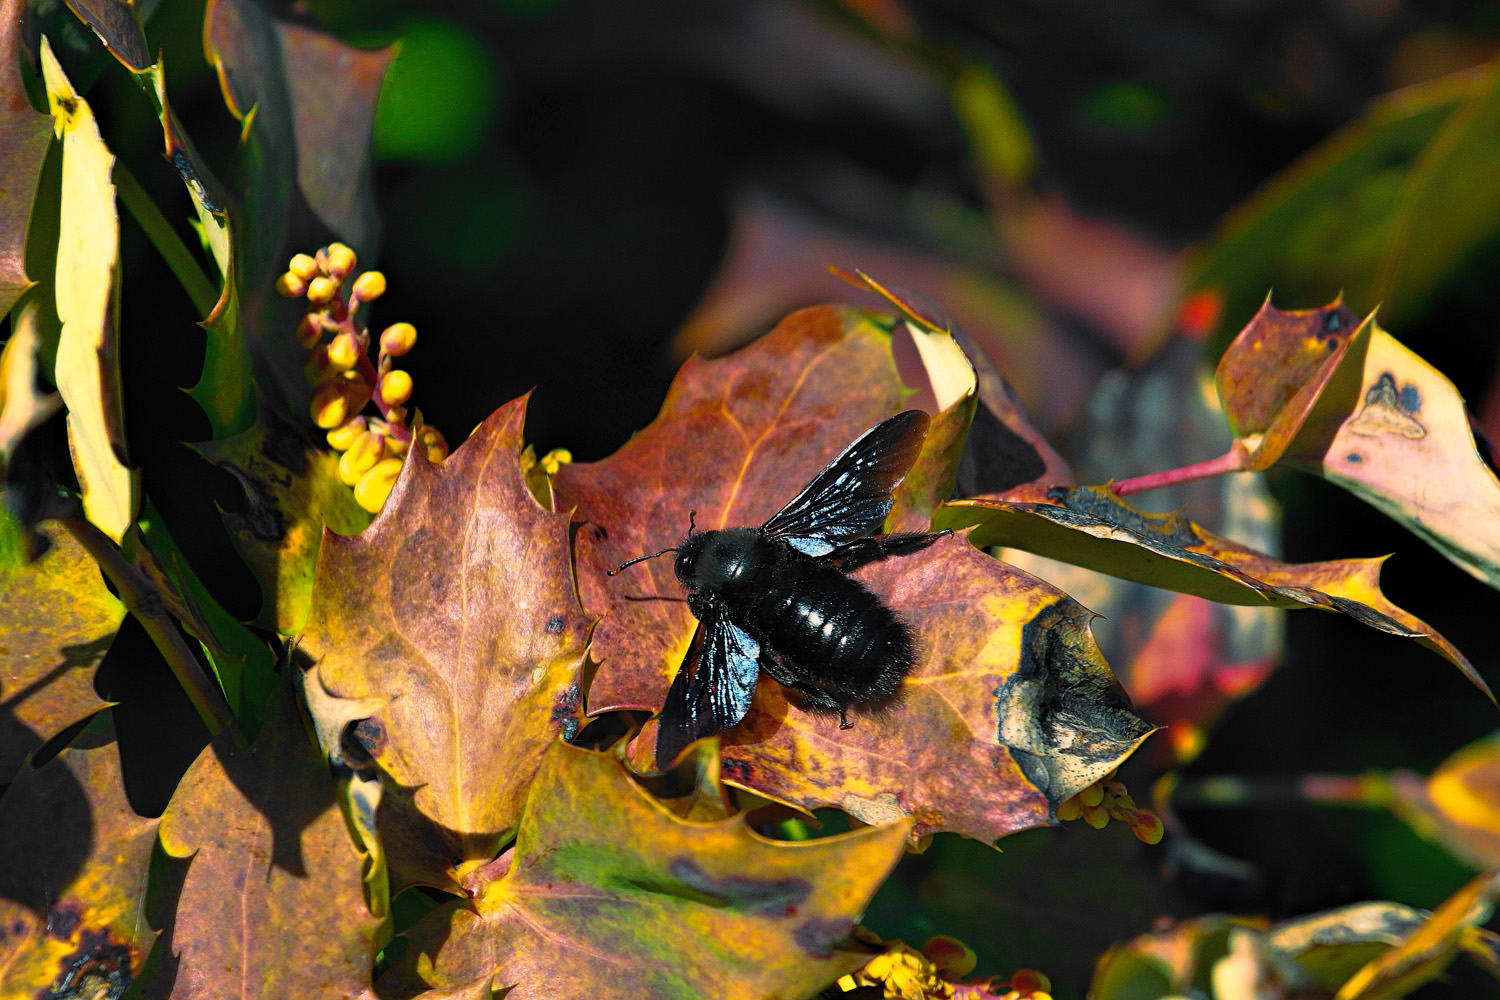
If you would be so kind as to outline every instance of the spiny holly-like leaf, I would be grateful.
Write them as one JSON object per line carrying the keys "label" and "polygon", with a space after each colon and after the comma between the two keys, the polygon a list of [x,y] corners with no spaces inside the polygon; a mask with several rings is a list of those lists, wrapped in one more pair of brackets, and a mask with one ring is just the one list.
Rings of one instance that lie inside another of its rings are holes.
{"label": "spiny holly-like leaf", "polygon": [[50,117],[33,110],[20,77],[20,69],[23,63],[19,49],[22,26],[22,0],[5,0],[0,6],[0,162],[5,163],[5,181],[0,186],[0,317],[7,315],[19,297],[32,283],[25,270],[25,246],[39,179],[52,131]]}
{"label": "spiny holly-like leaf", "polygon": [[[582,750],[558,741],[551,745],[530,789],[515,848],[483,873],[476,898],[441,906],[413,928],[400,965],[381,985],[384,996],[412,996],[428,988],[447,990],[491,986],[513,1000],[609,997],[620,1000],[716,997],[723,999],[808,996],[867,961],[868,955],[847,948],[845,941],[859,915],[901,854],[908,830],[899,823],[820,840],[781,844],[757,836],[738,815],[694,821],[682,818],[654,798],[613,754]],[[701,765],[689,758],[678,765],[695,773]],[[695,747],[695,754],[712,754],[709,742]]]}
{"label": "spiny holly-like leaf", "polygon": [[1111,949],[1100,959],[1088,994],[1092,1000],[1126,1000],[1189,993],[1211,981],[1215,997],[1266,996],[1329,996],[1346,984],[1364,965],[1396,954],[1413,935],[1420,935],[1428,917],[1422,912],[1396,903],[1368,902],[1288,920],[1265,929],[1252,921],[1216,915],[1182,921],[1168,929],[1143,935]]}
{"label": "spiny holly-like leaf", "polygon": [[[139,817],[126,801],[117,749],[110,732],[107,739],[69,748],[39,768],[24,766],[0,802],[0,978],[6,997],[118,996],[140,971],[156,935],[144,924],[143,899],[158,820]],[[107,718],[97,722],[108,733]]]}
{"label": "spiny holly-like leaf", "polygon": [[1153,515],[1130,507],[1105,487],[1082,487],[1071,490],[1052,490],[1036,501],[957,501],[946,506],[933,522],[940,527],[975,527],[970,537],[976,545],[1020,548],[1127,579],[1231,604],[1291,608],[1310,607],[1339,611],[1382,631],[1412,638],[1453,662],[1470,681],[1492,698],[1488,687],[1461,652],[1425,623],[1386,600],[1377,583],[1384,557],[1287,564],[1220,537],[1187,519],[1181,511]]}
{"label": "spiny holly-like leaf", "polygon": [[289,685],[284,685],[261,735],[249,749],[236,748],[227,733],[203,751],[185,775],[161,819],[159,834],[163,850],[189,865],[174,912],[162,929],[164,944],[177,958],[173,998],[247,996],[351,996],[368,986],[379,921],[367,909],[361,878],[363,860],[336,804],[334,782],[300,716]]}
{"label": "spiny holly-like leaf", "polygon": [[0,748],[0,783],[9,780],[25,757],[45,740],[103,706],[93,687],[94,668],[107,652],[124,616],[124,607],[105,586],[98,566],[73,537],[54,523],[44,523],[38,530],[49,546],[35,561],[27,562],[28,548],[21,527],[11,518],[0,496],[0,651],[0,691],[4,692],[5,714]]}
{"label": "spiny holly-like leaf", "polygon": [[1370,320],[1358,331],[1296,439],[1289,446],[1283,460],[1311,470],[1341,486],[1414,531],[1455,564],[1494,587],[1500,588],[1500,480],[1478,453],[1464,403],[1450,380]]}
{"label": "spiny holly-like leaf", "polygon": [[570,567],[568,516],[540,509],[528,490],[519,465],[524,399],[498,409],[446,462],[434,466],[415,448],[383,510],[361,535],[346,537],[325,533],[318,559],[311,612],[300,647],[314,660],[302,682],[326,752],[339,757],[350,740],[373,758],[387,780],[380,821],[397,890],[414,881],[451,886],[473,865],[488,862],[514,833],[527,788],[543,750],[559,733],[571,737],[580,726],[583,658],[589,623],[578,604]]}
{"label": "spiny holly-like leaf", "polygon": [[1395,947],[1373,959],[1343,984],[1334,1000],[1396,1000],[1441,974],[1462,949],[1473,948],[1483,955],[1494,955],[1493,941],[1480,943],[1477,938],[1494,938],[1480,927],[1489,917],[1500,894],[1500,872],[1491,871],[1477,876],[1444,902],[1417,928]]}
{"label": "spiny holly-like leaf", "polygon": [[134,0],[67,0],[69,8],[98,35],[110,52],[126,67],[138,73],[150,64],[150,50],[136,10]]}
{"label": "spiny holly-like leaf", "polygon": [[1496,157],[1493,123],[1500,100],[1500,77],[1492,64],[1477,71],[1470,68],[1381,97],[1358,119],[1317,145],[1228,216],[1194,265],[1189,287],[1210,291],[1222,304],[1222,316],[1235,317],[1247,314],[1271,287],[1289,300],[1325,301],[1342,289],[1359,312],[1380,308],[1400,322],[1413,315],[1432,291],[1500,221],[1492,179]]}
{"label": "spiny holly-like leaf", "polygon": [[199,453],[238,480],[244,492],[245,510],[224,515],[232,542],[260,583],[264,602],[254,623],[292,636],[304,626],[311,599],[316,560],[324,526],[341,535],[353,535],[367,527],[371,517],[355,501],[352,492],[337,476],[338,455],[312,446],[287,428],[262,424],[231,439],[198,445]]}
{"label": "spiny holly-like leaf", "polygon": [[1276,462],[1296,436],[1352,342],[1357,323],[1354,315],[1339,299],[1322,308],[1287,312],[1274,308],[1269,298],[1221,357],[1215,375],[1220,402],[1233,430],[1239,437],[1236,448],[1241,457],[1241,471],[1262,471]]}
{"label": "spiny holly-like leaf", "polygon": [[1407,771],[1391,775],[1392,809],[1423,836],[1438,843],[1461,860],[1479,870],[1500,868],[1500,735],[1492,735],[1458,750],[1425,778]]}
{"label": "spiny holly-like leaf", "polygon": [[[1053,589],[952,539],[859,568],[854,574],[911,624],[922,652],[893,704],[854,715],[854,728],[840,731],[836,718],[789,701],[782,687],[763,676],[745,720],[724,735],[725,777],[736,785],[807,808],[834,804],[870,823],[911,816],[917,836],[952,829],[986,840],[1049,821],[1050,808],[1117,765],[1151,729],[1132,713],[1087,632],[1088,614]],[[901,405],[886,335],[855,313],[822,307],[794,314],[764,339],[720,361],[687,363],[657,420],[604,462],[563,466],[554,482],[559,504],[576,507],[579,585],[587,610],[603,613],[592,650],[601,665],[590,689],[590,708],[658,709],[696,629],[668,560],[650,561],[610,579],[604,571],[683,536],[682,512],[695,509],[698,529],[762,523],[856,436]],[[915,499],[894,510],[888,524],[919,527],[909,509],[928,501]],[[652,728],[635,745],[638,765],[649,766]]]}
{"label": "spiny holly-like leaf", "polygon": [[63,145],[61,218],[55,277],[56,307],[62,330],[53,378],[68,410],[69,443],[80,485],[85,513],[92,522],[118,543],[134,519],[140,499],[138,478],[118,458],[125,453],[117,335],[118,307],[118,221],[110,173],[114,159],[103,143],[89,105],[71,87],[44,38],[41,61],[57,135]]}

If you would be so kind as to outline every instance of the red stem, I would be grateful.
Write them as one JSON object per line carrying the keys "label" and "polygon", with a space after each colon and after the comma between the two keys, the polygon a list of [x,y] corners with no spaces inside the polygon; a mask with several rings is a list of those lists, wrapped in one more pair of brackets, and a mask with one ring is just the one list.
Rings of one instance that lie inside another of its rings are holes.
{"label": "red stem", "polygon": [[1110,485],[1116,495],[1124,496],[1174,484],[1202,479],[1233,472],[1244,471],[1245,454],[1237,442],[1224,456],[1185,466],[1114,482]]}

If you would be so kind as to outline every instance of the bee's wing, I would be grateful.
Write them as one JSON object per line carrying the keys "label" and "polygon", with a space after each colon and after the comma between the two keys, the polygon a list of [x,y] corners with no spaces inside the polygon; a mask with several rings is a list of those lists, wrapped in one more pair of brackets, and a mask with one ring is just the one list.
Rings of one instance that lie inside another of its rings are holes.
{"label": "bee's wing", "polygon": [[760,644],[728,619],[718,607],[711,607],[706,612],[665,699],[659,718],[656,752],[657,768],[667,768],[682,750],[694,740],[723,731],[739,722],[748,711],[758,677]]}
{"label": "bee's wing", "polygon": [[812,557],[824,555],[840,545],[877,531],[892,506],[891,492],[916,461],[930,421],[923,411],[910,410],[899,413],[870,429],[827,466],[805,488],[761,527],[767,535],[782,539]]}

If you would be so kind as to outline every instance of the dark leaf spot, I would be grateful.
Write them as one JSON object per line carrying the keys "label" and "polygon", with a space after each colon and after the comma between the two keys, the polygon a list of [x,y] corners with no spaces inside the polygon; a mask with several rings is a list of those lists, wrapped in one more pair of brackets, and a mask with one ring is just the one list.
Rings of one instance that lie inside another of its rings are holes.
{"label": "dark leaf spot", "polygon": [[77,950],[59,959],[60,975],[41,996],[45,1000],[83,1000],[116,1000],[123,995],[133,979],[132,950],[124,944],[111,942],[106,930],[85,930]]}
{"label": "dark leaf spot", "polygon": [[591,527],[591,534],[594,540],[598,541],[602,541],[608,538],[607,530],[603,526],[595,525]]}
{"label": "dark leaf spot", "polygon": [[1346,455],[1347,461],[1353,464],[1357,464],[1363,461],[1362,455],[1357,452],[1351,452]]}
{"label": "dark leaf spot", "polygon": [[344,757],[352,766],[360,767],[366,766],[386,748],[387,734],[382,723],[376,718],[370,717],[350,723],[345,729],[341,745]]}
{"label": "dark leaf spot", "polygon": [[724,779],[744,783],[750,781],[753,773],[753,767],[748,761],[726,757],[721,761],[721,774]]}
{"label": "dark leaf spot", "polygon": [[46,915],[45,932],[48,936],[62,940],[71,938],[82,922],[81,910],[76,903],[59,903],[49,908]]}
{"label": "dark leaf spot", "polygon": [[546,632],[550,635],[559,635],[563,633],[565,624],[563,617],[559,615],[550,617],[546,624]]}
{"label": "dark leaf spot", "polygon": [[703,895],[709,904],[762,916],[788,918],[796,915],[797,908],[805,902],[812,887],[805,879],[797,878],[766,879],[743,875],[715,876],[709,874],[689,858],[675,858],[668,868],[672,876],[690,889]]}
{"label": "dark leaf spot", "polygon": [[565,741],[571,741],[579,733],[580,725],[577,717],[581,698],[577,684],[570,686],[556,696],[551,710],[550,721],[552,725],[560,730]]}
{"label": "dark leaf spot", "polygon": [[853,924],[849,921],[827,918],[816,918],[802,922],[795,930],[793,936],[795,943],[807,953],[817,958],[826,958],[832,955],[835,947],[846,937]]}
{"label": "dark leaf spot", "polygon": [[1415,384],[1408,383],[1399,390],[1398,404],[1404,412],[1415,415],[1420,412],[1422,404],[1422,398],[1420,390]]}

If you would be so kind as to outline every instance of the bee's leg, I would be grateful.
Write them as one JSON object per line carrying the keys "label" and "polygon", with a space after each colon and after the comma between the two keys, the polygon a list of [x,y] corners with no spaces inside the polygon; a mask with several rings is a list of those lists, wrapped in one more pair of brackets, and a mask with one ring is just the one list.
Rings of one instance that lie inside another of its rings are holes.
{"label": "bee's leg", "polygon": [[910,553],[926,547],[938,539],[953,534],[951,529],[938,532],[908,532],[858,539],[841,546],[824,557],[841,570],[845,571],[889,556]]}
{"label": "bee's leg", "polygon": [[848,721],[845,706],[839,705],[840,727],[841,731],[853,728],[853,723]]}

